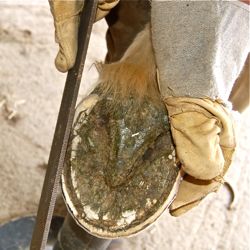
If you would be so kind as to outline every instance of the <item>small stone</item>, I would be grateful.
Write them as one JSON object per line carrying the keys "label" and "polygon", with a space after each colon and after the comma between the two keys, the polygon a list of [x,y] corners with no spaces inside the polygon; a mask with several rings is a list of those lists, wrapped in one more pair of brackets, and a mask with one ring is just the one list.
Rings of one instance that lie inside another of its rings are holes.
{"label": "small stone", "polygon": [[146,200],[146,205],[147,207],[151,207],[151,203],[152,204],[150,199],[148,197]]}
{"label": "small stone", "polygon": [[152,203],[153,201],[153,204],[156,204],[157,200],[155,199],[153,199]]}
{"label": "small stone", "polygon": [[140,187],[142,187],[144,183],[144,181],[141,181],[139,184]]}

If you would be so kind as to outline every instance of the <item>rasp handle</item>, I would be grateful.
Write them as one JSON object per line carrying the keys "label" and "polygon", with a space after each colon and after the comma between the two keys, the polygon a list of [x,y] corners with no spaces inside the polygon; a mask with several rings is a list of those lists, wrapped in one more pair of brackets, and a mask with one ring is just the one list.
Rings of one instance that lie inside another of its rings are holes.
{"label": "rasp handle", "polygon": [[73,121],[75,111],[75,107],[85,61],[90,37],[97,9],[98,0],[85,0],[84,8],[81,14],[78,39],[78,50],[75,65],[68,73],[63,94],[55,131],[52,145],[49,158],[48,165],[43,185],[35,226],[30,247],[31,250],[44,250],[46,245],[52,217],[56,200],[60,178],[62,171],[69,137]]}

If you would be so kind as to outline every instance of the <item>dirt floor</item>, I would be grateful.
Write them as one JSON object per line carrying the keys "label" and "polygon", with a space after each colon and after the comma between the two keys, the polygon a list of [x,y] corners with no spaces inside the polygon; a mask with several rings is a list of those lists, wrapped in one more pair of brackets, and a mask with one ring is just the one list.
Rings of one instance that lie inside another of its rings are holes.
{"label": "dirt floor", "polygon": [[[52,20],[47,3],[34,5],[8,5],[0,1],[0,133],[0,223],[16,217],[29,214],[35,214],[37,207],[49,152],[66,74],[57,73],[53,63],[57,48],[54,42],[54,32]],[[239,127],[239,146],[234,161],[227,178],[237,190],[236,203],[232,210],[227,209],[230,199],[229,191],[224,187],[216,194],[210,195],[198,208],[179,218],[172,218],[166,211],[155,225],[146,231],[134,237],[122,241],[122,246],[116,248],[122,250],[148,250],[152,249],[163,250],[167,249],[176,250],[232,250],[245,250],[250,249],[250,226],[249,222],[250,218],[250,173],[249,169],[250,157],[248,153],[250,148],[250,110],[242,114],[242,123]],[[95,25],[91,41],[85,73],[79,98],[85,96],[92,88],[97,75],[93,66],[94,62],[103,59],[106,51],[104,38],[106,26],[103,21]]]}

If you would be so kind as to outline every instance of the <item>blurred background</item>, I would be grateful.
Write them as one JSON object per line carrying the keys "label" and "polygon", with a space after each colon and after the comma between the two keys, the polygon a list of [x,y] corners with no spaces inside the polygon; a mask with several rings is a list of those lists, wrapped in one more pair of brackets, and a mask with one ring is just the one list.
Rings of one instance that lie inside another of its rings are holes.
{"label": "blurred background", "polygon": [[[0,224],[16,218],[28,215],[35,215],[39,200],[48,157],[52,140],[66,75],[58,72],[54,66],[54,58],[57,52],[57,46],[54,41],[54,26],[47,1],[21,1],[0,1],[0,140]],[[122,239],[122,245],[116,249],[133,250],[147,250],[152,249],[163,250],[168,249],[179,250],[213,250],[217,249],[226,250],[245,250],[250,249],[250,217],[250,153],[250,110],[248,109],[238,118],[238,148],[231,168],[226,178],[236,190],[236,199],[232,209],[228,209],[232,196],[225,186],[216,194],[211,194],[201,205],[185,215],[178,218],[171,217],[166,211],[154,225],[146,231],[128,239]],[[80,92],[79,99],[83,98],[93,89],[97,74],[93,63],[103,60],[106,52],[105,37],[106,25],[104,20],[94,24],[84,75]]]}

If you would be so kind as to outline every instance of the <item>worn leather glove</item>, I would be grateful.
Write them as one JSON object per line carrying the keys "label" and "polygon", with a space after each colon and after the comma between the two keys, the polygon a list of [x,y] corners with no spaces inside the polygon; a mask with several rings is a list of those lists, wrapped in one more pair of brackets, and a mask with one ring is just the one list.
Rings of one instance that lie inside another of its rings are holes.
{"label": "worn leather glove", "polygon": [[[70,0],[66,1],[58,0],[49,0],[52,15],[54,19],[55,33],[55,37],[56,41],[59,45],[59,51],[56,57],[55,61],[55,65],[58,70],[62,72],[65,72],[72,68],[75,62],[77,50],[78,31],[79,21],[79,15],[83,8],[84,0]],[[109,13],[110,9],[117,5],[120,0],[99,0],[99,3],[96,16],[96,21],[99,20]]]}
{"label": "worn leather glove", "polygon": [[213,101],[209,99],[205,99],[182,97],[169,97],[164,100],[169,113],[172,134],[176,149],[177,158],[181,163],[185,174],[176,198],[170,208],[171,215],[178,216],[186,212],[198,204],[209,193],[217,191],[223,182],[223,177],[227,171],[232,159],[232,156],[236,145],[233,124],[228,111],[221,101]]}

